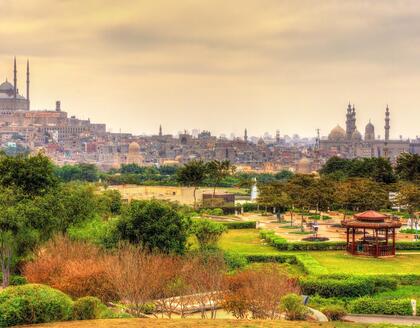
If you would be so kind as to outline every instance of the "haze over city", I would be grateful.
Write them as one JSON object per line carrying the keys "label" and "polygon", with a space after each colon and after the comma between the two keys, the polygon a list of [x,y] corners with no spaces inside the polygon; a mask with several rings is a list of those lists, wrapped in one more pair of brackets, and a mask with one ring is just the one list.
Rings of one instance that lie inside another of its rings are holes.
{"label": "haze over city", "polygon": [[[11,58],[16,55],[22,67],[28,57],[31,61],[31,107],[38,109],[54,106],[55,100],[61,99],[63,109],[79,117],[105,123],[114,132],[121,131],[139,134],[156,134],[160,123],[168,134],[194,128],[209,130],[216,134],[233,132],[242,137],[244,128],[252,135],[262,135],[266,130],[273,134],[279,128],[282,134],[314,136],[317,127],[324,136],[337,124],[344,125],[344,113],[349,100],[356,105],[358,127],[361,132],[370,118],[382,135],[385,106],[389,103],[392,120],[391,138],[414,137],[419,134],[420,100],[418,93],[420,82],[420,52],[418,40],[420,33],[420,4],[416,1],[379,2],[369,1],[251,1],[120,1],[88,0],[81,5],[80,1],[17,0],[0,2],[0,12],[7,12],[0,22],[1,47],[0,52],[0,78],[13,78]],[[20,68],[18,76],[22,82],[26,73]]]}

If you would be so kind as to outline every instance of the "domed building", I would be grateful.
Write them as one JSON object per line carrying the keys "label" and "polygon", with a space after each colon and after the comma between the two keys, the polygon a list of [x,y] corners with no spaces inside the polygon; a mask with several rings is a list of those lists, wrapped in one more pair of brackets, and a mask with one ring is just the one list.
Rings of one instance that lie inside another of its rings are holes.
{"label": "domed building", "polygon": [[136,142],[131,142],[128,147],[128,152],[126,164],[134,164],[141,165],[144,163],[144,159],[142,155],[140,153],[140,145]]}
{"label": "domed building", "polygon": [[375,140],[375,132],[374,125],[369,121],[365,128],[365,138],[364,136],[365,141],[371,141]]}
{"label": "domed building", "polygon": [[17,85],[17,72],[16,59],[14,59],[14,84],[10,83],[7,79],[2,83],[0,85],[0,114],[4,114],[7,115],[17,111],[27,111],[30,109],[29,92],[29,62],[27,62],[26,83],[26,98],[20,94]]}
{"label": "domed building", "polygon": [[385,111],[385,137],[383,140],[375,139],[375,130],[374,125],[370,122],[366,125],[365,130],[364,138],[357,128],[356,123],[356,110],[354,105],[349,104],[347,108],[346,117],[346,129],[344,130],[338,125],[330,132],[327,139],[320,140],[320,152],[323,157],[340,156],[346,158],[361,158],[382,157],[389,158],[393,161],[403,152],[410,152],[410,141],[401,139],[399,140],[389,140],[390,124],[390,114],[388,106]]}
{"label": "domed building", "polygon": [[331,141],[339,142],[340,141],[344,141],[346,138],[346,133],[344,129],[339,125],[336,126],[336,127],[332,129],[328,136],[328,140]]}

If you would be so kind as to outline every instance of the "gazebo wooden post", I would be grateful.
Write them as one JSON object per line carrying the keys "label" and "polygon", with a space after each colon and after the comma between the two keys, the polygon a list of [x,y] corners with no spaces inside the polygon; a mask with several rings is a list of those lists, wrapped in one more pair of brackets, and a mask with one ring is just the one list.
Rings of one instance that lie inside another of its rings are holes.
{"label": "gazebo wooden post", "polygon": [[392,241],[393,239],[392,246],[392,255],[395,255],[395,249],[396,251],[395,242],[395,228],[392,228]]}
{"label": "gazebo wooden post", "polygon": [[376,252],[375,257],[378,257],[379,255],[379,246],[378,231],[379,233],[378,229],[375,229],[376,235]]}
{"label": "gazebo wooden post", "polygon": [[385,242],[388,247],[388,236],[389,238],[388,231],[390,229],[386,228],[385,236],[386,240]]}
{"label": "gazebo wooden post", "polygon": [[355,242],[355,228],[353,228],[352,231],[352,254],[355,254],[356,253]]}

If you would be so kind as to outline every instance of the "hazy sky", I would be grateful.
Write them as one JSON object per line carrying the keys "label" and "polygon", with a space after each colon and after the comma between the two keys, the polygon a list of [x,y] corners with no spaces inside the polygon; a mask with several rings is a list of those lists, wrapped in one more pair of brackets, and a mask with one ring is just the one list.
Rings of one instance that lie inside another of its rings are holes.
{"label": "hazy sky", "polygon": [[318,127],[324,136],[338,123],[344,127],[345,110],[349,100],[356,105],[358,129],[363,133],[366,124],[371,118],[377,133],[383,136],[384,112],[387,102],[391,110],[391,137],[420,135],[420,1],[344,1],[310,0],[306,1],[256,0],[90,0],[0,0],[0,79],[12,78],[12,55],[18,56],[20,87],[24,91],[24,69],[26,57],[31,60],[32,86],[32,109],[53,108],[55,100],[60,99],[64,110],[79,117],[105,123],[115,132],[119,130],[136,133],[157,133],[159,124],[163,125],[164,132],[173,133],[185,129],[208,129],[217,134],[234,132],[240,136],[246,126],[250,135],[259,135],[266,131],[274,134],[277,128],[284,134],[297,133],[312,137]]}

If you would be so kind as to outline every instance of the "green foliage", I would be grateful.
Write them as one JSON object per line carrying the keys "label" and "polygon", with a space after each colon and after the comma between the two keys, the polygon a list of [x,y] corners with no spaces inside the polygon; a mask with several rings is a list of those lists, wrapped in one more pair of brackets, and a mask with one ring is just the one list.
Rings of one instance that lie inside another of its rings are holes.
{"label": "green foliage", "polygon": [[73,305],[73,312],[72,316],[73,320],[90,320],[99,318],[101,313],[106,307],[101,301],[100,299],[95,297],[87,296],[88,297],[83,297],[76,300]]}
{"label": "green foliage", "polygon": [[297,259],[295,255],[285,255],[281,254],[283,255],[245,255],[248,262],[253,263],[281,263],[298,264]]}
{"label": "green foliage", "polygon": [[328,270],[324,267],[315,259],[311,256],[307,254],[297,254],[296,257],[297,264],[300,266],[303,271],[309,274],[318,275],[320,275],[328,273]]}
{"label": "green foliage", "polygon": [[66,182],[75,181],[94,182],[99,180],[99,172],[96,166],[97,165],[84,163],[80,163],[75,165],[65,165],[61,167],[55,167],[55,173],[62,181]]}
{"label": "green foliage", "polygon": [[303,293],[307,295],[319,295],[323,297],[359,297],[367,295],[372,295],[378,292],[388,290],[395,290],[397,287],[397,281],[391,277],[383,276],[364,276],[342,275],[322,275],[324,276],[304,278],[300,280],[300,285]]}
{"label": "green foliage", "polygon": [[302,297],[298,295],[294,294],[290,294],[283,296],[280,301],[280,309],[285,312],[287,320],[304,320],[306,317],[308,313],[308,309],[303,305]]}
{"label": "green foliage", "polygon": [[[9,285],[12,286],[17,286],[27,284],[27,281],[25,277],[24,276],[16,275],[11,275],[10,278]],[[3,278],[3,273],[0,272],[0,280],[4,279]]]}
{"label": "green foliage", "polygon": [[321,307],[321,312],[326,315],[328,319],[332,321],[336,321],[340,320],[345,316],[347,315],[347,311],[346,310],[343,306],[339,305],[329,305],[322,308]]}
{"label": "green foliage", "polygon": [[167,253],[182,253],[185,251],[187,238],[190,227],[190,220],[168,202],[153,200],[148,201],[132,201],[127,207],[116,224],[116,229],[119,239],[127,241],[133,244],[138,244],[150,251],[158,250]]}
{"label": "green foliage", "polygon": [[224,260],[229,270],[235,270],[243,268],[248,264],[248,260],[246,256],[243,255],[236,252],[235,252],[227,251],[229,252],[224,252]]}
{"label": "green foliage", "polygon": [[191,230],[197,239],[198,242],[201,249],[205,249],[211,247],[215,247],[222,234],[227,230],[226,226],[220,223],[207,219],[194,219]]}
{"label": "green foliage", "polygon": [[24,324],[30,324],[70,320],[72,312],[72,300],[65,294],[48,286],[33,284],[9,287],[0,292],[0,326],[10,326]]}
{"label": "green foliage", "polygon": [[364,314],[375,314],[396,315],[400,315],[407,316],[412,315],[412,308],[410,299],[397,299],[391,300],[387,299],[383,300],[370,297],[364,297],[353,300],[349,304],[349,310],[351,313]]}
{"label": "green foliage", "polygon": [[99,195],[97,197],[97,205],[96,203],[97,212],[101,213],[103,216],[107,217],[113,215],[120,215],[122,208],[122,200],[120,192],[116,190],[109,189],[104,191]]}
{"label": "green foliage", "polygon": [[241,222],[223,222],[224,227],[225,226],[229,229],[255,229],[256,227],[256,221],[245,221]]}
{"label": "green foliage", "polygon": [[398,157],[395,169],[396,173],[400,179],[413,182],[420,180],[420,156],[417,154],[403,153]]}
{"label": "green foliage", "polygon": [[34,156],[16,155],[18,156],[7,156],[3,154],[0,154],[0,186],[13,189],[18,190],[25,194],[33,196],[45,194],[56,187],[57,183],[56,177],[54,173],[54,168],[48,157],[41,154]]}
{"label": "green foliage", "polygon": [[360,178],[368,178],[380,183],[394,183],[396,180],[390,161],[383,158],[379,158],[345,159],[337,157],[331,157],[319,172],[324,175],[328,175],[345,178],[353,177]]}

